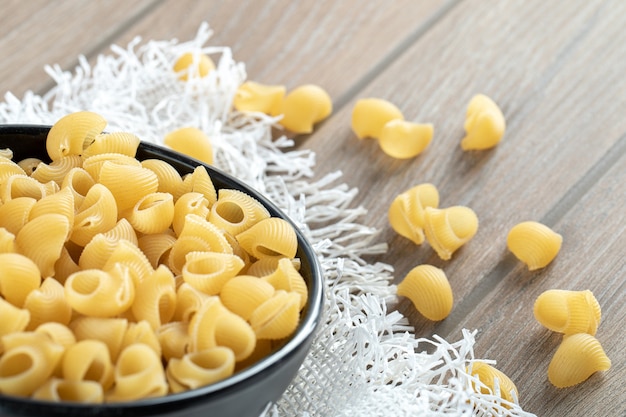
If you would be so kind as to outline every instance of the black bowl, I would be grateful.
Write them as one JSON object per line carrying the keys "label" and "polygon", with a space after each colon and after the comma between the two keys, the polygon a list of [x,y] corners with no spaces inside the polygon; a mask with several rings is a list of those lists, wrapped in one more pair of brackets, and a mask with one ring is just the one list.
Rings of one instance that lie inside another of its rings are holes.
{"label": "black bowl", "polygon": [[[0,394],[0,416],[62,417],[81,416],[114,416],[118,417],[165,416],[232,417],[258,416],[269,403],[278,400],[294,377],[308,352],[316,329],[320,322],[323,302],[323,274],[313,249],[292,221],[266,197],[229,175],[201,162],[165,148],[147,143],[140,143],[136,159],[161,159],[171,164],[182,174],[191,173],[199,164],[205,166],[213,181],[216,189],[225,188],[241,190],[260,201],[274,217],[281,217],[294,225],[298,239],[297,257],[301,259],[301,273],[307,282],[309,293],[308,303],[302,313],[301,321],[294,335],[281,348],[252,365],[219,382],[200,388],[156,398],[120,403],[84,405],[67,402],[57,403],[35,400]],[[45,146],[49,126],[31,125],[0,125],[0,149],[11,148],[16,162],[29,156],[49,161]]]}

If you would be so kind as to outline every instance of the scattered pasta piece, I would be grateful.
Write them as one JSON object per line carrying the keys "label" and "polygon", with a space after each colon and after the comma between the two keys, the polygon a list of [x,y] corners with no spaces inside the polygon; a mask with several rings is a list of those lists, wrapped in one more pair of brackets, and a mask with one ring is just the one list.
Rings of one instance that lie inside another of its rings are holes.
{"label": "scattered pasta piece", "polygon": [[540,324],[553,331],[565,334],[586,333],[591,335],[595,335],[601,319],[601,308],[596,298],[590,290],[578,291],[573,291],[552,289],[546,291],[539,295],[534,304],[533,312],[536,319]]}
{"label": "scattered pasta piece", "polygon": [[191,78],[198,77],[202,78],[208,75],[211,71],[215,69],[215,65],[209,56],[205,54],[201,54],[185,53],[178,58],[173,67],[175,73],[179,74],[179,80],[186,81]]}
{"label": "scattered pasta piece", "polygon": [[242,111],[259,112],[270,115],[280,114],[280,110],[286,91],[286,87],[279,85],[265,85],[251,81],[247,81],[239,87],[233,101],[233,105],[237,111]]}
{"label": "scattered pasta piece", "polygon": [[390,156],[399,159],[407,159],[412,158],[420,154],[427,148],[431,141],[433,136],[433,124],[419,124],[399,119],[394,119],[385,124],[381,131],[378,143],[383,151]]}
{"label": "scattered pasta piece", "polygon": [[562,242],[562,236],[543,224],[533,221],[527,221],[515,225],[509,232],[507,236],[507,245],[509,249],[518,259],[526,264],[531,271],[545,267],[555,258],[560,250]]}
{"label": "scattered pasta piece", "polygon": [[473,210],[468,207],[462,206],[454,206],[441,209],[430,207],[426,207],[425,212],[425,236],[429,243],[437,253],[442,260],[449,260],[454,252],[469,241],[477,232],[479,224],[478,219]]}
{"label": "scattered pasta piece", "polygon": [[422,264],[416,267],[411,270],[397,287],[397,294],[409,298],[417,310],[425,317],[430,320],[437,321],[445,319],[451,311],[453,306],[453,294],[448,280],[443,270],[431,265]]}
{"label": "scattered pasta piece", "polygon": [[485,394],[494,394],[509,402],[514,403],[518,403],[518,389],[508,376],[494,367],[483,362],[472,362],[467,372],[471,375],[477,377],[480,382],[473,382],[473,386],[476,391]]}
{"label": "scattered pasta piece", "polygon": [[317,85],[308,84],[300,86],[296,88],[287,94],[278,107],[278,113],[272,115],[282,114],[283,116],[279,123],[284,127],[290,131],[299,134],[312,133],[314,125],[328,117],[332,112],[332,102],[330,97],[327,92]]}
{"label": "scattered pasta piece", "polygon": [[438,207],[439,203],[439,192],[433,184],[425,183],[413,187],[397,196],[392,202],[388,211],[388,217],[391,227],[399,234],[409,239],[418,245],[423,243],[425,238],[423,229],[425,224],[424,212],[426,207]]}
{"label": "scattered pasta piece", "polygon": [[200,129],[193,127],[187,127],[185,128],[181,128],[167,134],[164,138],[164,144],[176,151],[208,164],[213,164],[213,152],[210,138]]}
{"label": "scattered pasta piece", "polygon": [[491,99],[484,95],[480,94],[473,97],[470,101],[468,105],[464,127],[467,135],[462,139],[461,144],[462,150],[482,150],[491,148],[497,145],[501,140],[505,132],[506,126],[505,119],[498,105]]}
{"label": "scattered pasta piece", "polygon": [[562,342],[555,353],[548,367],[548,379],[556,388],[564,388],[576,385],[581,383],[588,379],[591,375],[598,371],[605,371],[611,368],[611,362],[604,351],[599,341],[593,336],[586,333],[579,333],[564,336]]}
{"label": "scattered pasta piece", "polygon": [[359,139],[368,138],[379,139],[384,127],[389,121],[397,119],[404,120],[403,114],[395,105],[388,101],[377,98],[365,98],[357,101],[354,106],[352,114],[352,129]]}

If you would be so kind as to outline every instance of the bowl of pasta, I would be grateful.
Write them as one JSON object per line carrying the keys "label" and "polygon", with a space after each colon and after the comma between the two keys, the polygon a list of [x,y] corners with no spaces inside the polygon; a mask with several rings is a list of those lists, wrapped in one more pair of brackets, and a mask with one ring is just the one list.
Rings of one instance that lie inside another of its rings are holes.
{"label": "bowl of pasta", "polygon": [[97,115],[85,112],[68,115],[53,125],[0,125],[0,403],[0,416],[257,416],[279,398],[292,381],[309,350],[323,311],[323,275],[312,246],[291,220],[267,198],[226,173],[170,149],[142,142],[132,134],[106,133]]}

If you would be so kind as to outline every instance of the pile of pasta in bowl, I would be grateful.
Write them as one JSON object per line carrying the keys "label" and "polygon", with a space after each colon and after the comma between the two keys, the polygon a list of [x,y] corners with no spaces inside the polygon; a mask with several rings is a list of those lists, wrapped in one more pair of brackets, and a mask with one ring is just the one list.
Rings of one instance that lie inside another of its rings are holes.
{"label": "pile of pasta in bowl", "polygon": [[[39,129],[40,153],[47,153],[47,162],[40,155],[24,158],[22,149],[33,145],[16,139],[0,155],[0,312],[3,318],[0,328],[0,393],[6,398],[27,398],[38,403],[89,404],[121,404],[169,397],[181,399],[175,409],[191,399],[190,389],[208,395],[233,384],[244,384],[272,366],[287,368],[267,399],[260,394],[259,408],[278,397],[293,377],[307,350],[319,318],[322,303],[321,274],[314,253],[293,223],[261,195],[209,166],[166,149],[143,143],[133,133],[103,133],[107,122],[97,113],[81,112],[66,115],[49,129]],[[163,407],[165,399],[144,403],[152,407]],[[252,414],[263,411],[252,407]]]}

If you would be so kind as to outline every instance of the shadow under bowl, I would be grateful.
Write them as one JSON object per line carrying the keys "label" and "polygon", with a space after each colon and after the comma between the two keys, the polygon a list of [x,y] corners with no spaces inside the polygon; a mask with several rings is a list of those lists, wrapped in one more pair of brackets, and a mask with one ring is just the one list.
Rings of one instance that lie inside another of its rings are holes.
{"label": "shadow under bowl", "polygon": [[[212,179],[216,189],[226,188],[240,190],[257,199],[273,216],[282,218],[290,222],[296,231],[298,242],[297,256],[301,261],[301,274],[307,283],[309,294],[308,302],[301,314],[301,320],[294,334],[283,346],[264,358],[226,379],[200,388],[166,396],[128,402],[86,405],[68,402],[56,403],[0,394],[0,415],[8,417],[44,416],[49,417],[110,416],[122,417],[173,416],[206,417],[210,416],[231,417],[259,416],[268,404],[279,399],[293,379],[309,350],[316,330],[322,318],[323,300],[323,274],[315,252],[302,233],[284,213],[264,196],[235,178],[211,166],[168,149],[147,143],[141,143],[136,156],[138,160],[159,159],[168,162],[182,175],[192,172],[199,165],[204,165]],[[34,125],[0,125],[0,149],[10,148],[14,154],[14,161],[32,157],[49,162],[45,144],[50,126]]]}

